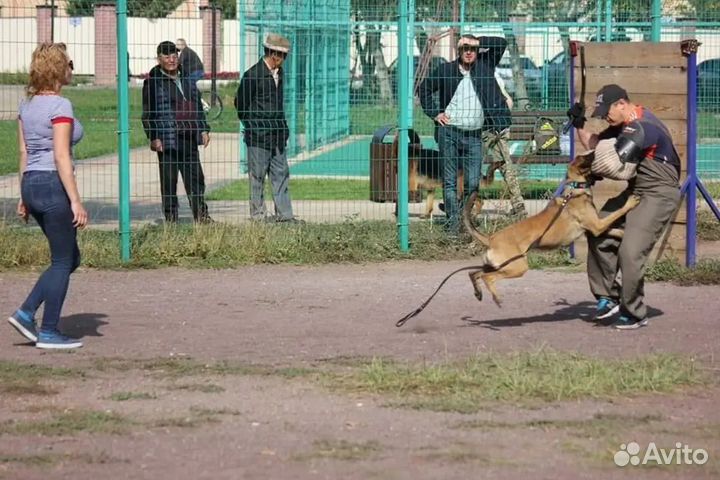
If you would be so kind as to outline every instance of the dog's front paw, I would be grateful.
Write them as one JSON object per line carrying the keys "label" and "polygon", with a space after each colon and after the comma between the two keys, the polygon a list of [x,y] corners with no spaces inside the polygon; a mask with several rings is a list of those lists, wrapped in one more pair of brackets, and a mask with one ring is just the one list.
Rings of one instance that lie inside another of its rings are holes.
{"label": "dog's front paw", "polygon": [[628,198],[627,202],[627,206],[630,208],[634,208],[638,205],[639,205],[641,201],[641,197],[633,194]]}

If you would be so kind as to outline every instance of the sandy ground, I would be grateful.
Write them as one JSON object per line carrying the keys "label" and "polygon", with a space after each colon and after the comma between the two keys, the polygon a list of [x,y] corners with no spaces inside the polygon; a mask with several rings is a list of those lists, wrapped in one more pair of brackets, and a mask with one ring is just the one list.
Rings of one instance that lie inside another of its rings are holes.
{"label": "sandy ground", "polygon": [[[44,353],[28,345],[5,322],[0,329],[0,361],[75,368],[85,373],[81,378],[60,377],[47,381],[49,393],[0,395],[0,478],[148,479],[165,478],[190,479],[436,479],[719,478],[720,416],[717,386],[690,388],[677,393],[522,405],[494,403],[473,414],[441,413],[388,407],[384,398],[375,395],[334,393],[308,378],[250,374],[169,375],[136,367],[99,368],[139,359],[157,363],[169,358],[188,358],[211,366],[226,360],[245,364],[314,369],[376,356],[411,361],[440,361],[464,358],[473,354],[549,348],[608,358],[629,358],[653,352],[672,352],[695,357],[716,377],[720,338],[717,287],[684,287],[655,283],[646,286],[651,316],[649,328],[622,333],[585,322],[593,309],[584,274],[530,271],[525,277],[499,285],[505,306],[476,302],[465,273],[452,278],[427,309],[401,329],[394,326],[395,321],[422,303],[445,275],[466,262],[403,262],[374,265],[290,266],[257,266],[231,270],[82,271],[74,275],[62,325],[67,333],[84,338],[85,348],[72,353]],[[614,451],[633,440],[644,446],[652,441],[670,448],[678,442],[709,451],[710,461],[703,466],[617,467],[612,461]],[[118,414],[128,423],[121,432],[43,434],[12,432],[12,425],[65,413],[93,411]],[[0,273],[0,312],[13,312],[33,283],[36,273]],[[610,431],[600,432],[577,425],[603,415],[615,418]],[[121,401],[113,399],[123,392],[143,393],[150,398]]]}

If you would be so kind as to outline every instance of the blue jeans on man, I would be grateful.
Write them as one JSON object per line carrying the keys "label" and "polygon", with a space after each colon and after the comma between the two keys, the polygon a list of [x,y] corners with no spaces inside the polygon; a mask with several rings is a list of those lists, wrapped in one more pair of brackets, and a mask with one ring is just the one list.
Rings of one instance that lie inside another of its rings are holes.
{"label": "blue jeans on man", "polygon": [[29,212],[35,219],[48,239],[51,257],[51,265],[40,277],[20,309],[32,318],[40,306],[44,301],[44,308],[41,332],[56,333],[62,307],[68,290],[70,274],[75,271],[80,264],[80,252],[77,241],[77,229],[73,225],[73,215],[68,198],[57,171],[28,171],[23,176],[21,189],[23,201]]}
{"label": "blue jeans on man", "polygon": [[[445,227],[446,231],[451,234],[459,233],[461,211],[472,192],[478,189],[480,180],[483,151],[481,130],[470,131],[462,130],[452,126],[438,126],[438,145],[440,154],[443,160],[443,195],[445,211],[447,217]],[[464,177],[464,194],[462,199],[458,202],[457,193],[457,174],[460,166],[462,166]]]}

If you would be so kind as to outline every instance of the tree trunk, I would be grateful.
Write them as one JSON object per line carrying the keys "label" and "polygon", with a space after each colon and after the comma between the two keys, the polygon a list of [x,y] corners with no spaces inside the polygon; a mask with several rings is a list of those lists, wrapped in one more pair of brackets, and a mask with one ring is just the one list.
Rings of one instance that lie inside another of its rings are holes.
{"label": "tree trunk", "polygon": [[507,49],[510,56],[511,69],[515,86],[514,96],[515,94],[515,105],[521,110],[527,110],[530,104],[530,100],[528,96],[525,80],[524,71],[516,38],[511,29],[506,27],[504,32],[508,45]]}

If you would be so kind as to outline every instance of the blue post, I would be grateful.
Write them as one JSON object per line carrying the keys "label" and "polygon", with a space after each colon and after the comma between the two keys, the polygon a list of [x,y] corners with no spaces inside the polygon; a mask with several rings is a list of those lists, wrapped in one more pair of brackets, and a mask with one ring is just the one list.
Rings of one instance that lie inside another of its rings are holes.
{"label": "blue post", "polygon": [[412,66],[412,51],[410,51],[410,39],[408,21],[412,11],[409,4],[413,0],[398,0],[399,13],[398,30],[397,34],[399,47],[398,58],[398,99],[399,103],[398,122],[398,155],[397,164],[398,168],[397,185],[397,221],[399,244],[401,251],[405,252],[409,251],[409,214],[408,210],[409,192],[409,159],[408,155],[409,145],[409,131],[411,127],[413,84],[413,77],[410,73]]}
{"label": "blue post", "polygon": [[[239,52],[238,56],[239,74],[240,78],[241,78],[246,69],[246,37],[246,24],[243,0],[237,0],[236,7],[236,14],[239,26]],[[238,167],[241,174],[247,173],[247,160],[245,157],[245,152],[243,138],[243,126],[241,122],[238,122],[238,159],[239,163]]]}
{"label": "blue post", "polygon": [[606,19],[605,24],[605,37],[604,42],[611,42],[612,40],[612,0],[606,0],[606,10],[605,15]]}
{"label": "blue post", "polygon": [[696,144],[697,138],[697,77],[696,52],[688,54],[688,71],[687,80],[688,84],[687,107],[688,114],[687,121],[687,178],[682,188],[682,193],[687,194],[686,253],[686,267],[695,266],[696,258],[696,195],[697,175],[696,160],[697,148]]}
{"label": "blue post", "polygon": [[118,0],[116,5],[117,27],[118,89],[117,91],[118,111],[119,189],[119,224],[121,259],[124,262],[129,262],[131,253],[130,244],[131,237],[130,218],[130,189],[129,134],[130,130],[129,115],[128,61],[127,6],[127,0]]}

